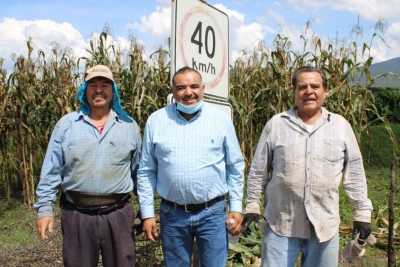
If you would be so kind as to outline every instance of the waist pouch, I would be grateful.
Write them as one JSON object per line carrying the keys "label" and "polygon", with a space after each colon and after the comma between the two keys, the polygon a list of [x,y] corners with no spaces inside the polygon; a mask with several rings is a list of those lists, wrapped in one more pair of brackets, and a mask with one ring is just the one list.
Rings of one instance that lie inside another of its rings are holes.
{"label": "waist pouch", "polygon": [[130,198],[130,194],[128,193],[116,194],[94,194],[76,191],[68,191],[66,192],[74,202],[73,204],[77,207],[83,208],[87,208],[103,206],[109,206],[117,204],[123,202],[121,201],[126,201]]}

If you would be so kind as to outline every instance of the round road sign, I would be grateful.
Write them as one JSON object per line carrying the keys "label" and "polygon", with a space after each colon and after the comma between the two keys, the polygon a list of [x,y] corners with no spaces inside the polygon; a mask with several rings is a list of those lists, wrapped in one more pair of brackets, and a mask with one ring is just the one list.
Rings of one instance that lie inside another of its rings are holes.
{"label": "round road sign", "polygon": [[228,99],[229,93],[229,74],[228,57],[229,53],[228,42],[229,38],[228,33],[228,18],[226,14],[220,11],[204,2],[197,0],[176,0],[175,20],[173,34],[175,46],[175,71],[184,66],[189,66],[197,70],[201,73],[206,88],[205,93],[208,97],[217,98]]}

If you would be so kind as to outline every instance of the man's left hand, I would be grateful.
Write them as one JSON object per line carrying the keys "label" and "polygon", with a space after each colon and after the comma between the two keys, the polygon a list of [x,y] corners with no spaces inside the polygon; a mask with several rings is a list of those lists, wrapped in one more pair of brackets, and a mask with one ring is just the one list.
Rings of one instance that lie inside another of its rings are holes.
{"label": "man's left hand", "polygon": [[234,236],[240,235],[239,234],[241,230],[242,216],[243,215],[239,212],[232,212],[228,214],[228,217],[226,221],[226,225],[230,224],[230,219],[234,219],[234,222],[232,226],[228,229],[230,234]]}
{"label": "man's left hand", "polygon": [[372,232],[371,225],[370,223],[355,221],[353,223],[353,228],[352,239],[354,240],[359,232],[359,238],[362,239],[367,239],[368,237],[371,233]]}

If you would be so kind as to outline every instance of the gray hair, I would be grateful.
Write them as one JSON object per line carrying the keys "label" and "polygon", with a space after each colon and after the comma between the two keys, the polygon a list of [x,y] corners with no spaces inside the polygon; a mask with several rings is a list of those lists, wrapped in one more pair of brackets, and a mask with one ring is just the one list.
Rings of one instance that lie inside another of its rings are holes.
{"label": "gray hair", "polygon": [[294,90],[297,88],[298,78],[299,75],[304,72],[316,72],[320,74],[322,79],[322,83],[325,90],[329,89],[328,88],[327,77],[325,73],[321,70],[318,68],[310,66],[304,66],[297,68],[294,72],[292,76],[292,85]]}

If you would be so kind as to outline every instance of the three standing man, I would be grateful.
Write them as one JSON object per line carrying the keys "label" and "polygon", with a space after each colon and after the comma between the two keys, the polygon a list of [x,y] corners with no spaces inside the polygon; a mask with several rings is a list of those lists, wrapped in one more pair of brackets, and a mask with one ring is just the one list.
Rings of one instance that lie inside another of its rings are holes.
{"label": "three standing man", "polygon": [[[64,116],[57,124],[53,132],[42,169],[41,180],[37,189],[38,201],[34,206],[38,213],[37,229],[43,239],[47,239],[46,229],[52,230],[55,197],[60,183],[66,191],[66,201],[62,212],[63,250],[65,266],[95,266],[101,249],[105,266],[134,266],[134,243],[131,235],[134,210],[128,201],[137,175],[137,188],[144,231],[148,239],[154,241],[158,236],[154,208],[154,199],[156,190],[162,198],[160,215],[162,246],[166,266],[190,266],[194,237],[198,246],[201,266],[225,267],[228,251],[226,227],[232,218],[233,224],[229,231],[236,236],[241,231],[244,162],[231,119],[222,112],[203,101],[204,87],[200,73],[188,66],[178,70],[173,77],[172,90],[176,103],[154,112],[146,123],[142,149],[138,125],[121,109],[117,88],[110,70],[104,66],[96,66],[87,70],[84,83],[77,93],[82,105],[79,111]],[[361,240],[367,238],[371,232],[370,224],[372,205],[367,196],[367,187],[361,154],[351,126],[342,116],[330,112],[323,107],[328,88],[326,75],[318,68],[302,67],[295,71],[292,78],[296,107],[276,115],[267,123],[261,135],[248,177],[246,208],[243,223],[245,234],[251,222],[259,223],[261,197],[264,192],[262,266],[294,266],[298,255],[302,251],[302,266],[337,266],[339,246],[339,187],[341,183],[354,209],[354,234],[360,233]],[[229,214],[226,213],[226,198],[229,205]]]}

